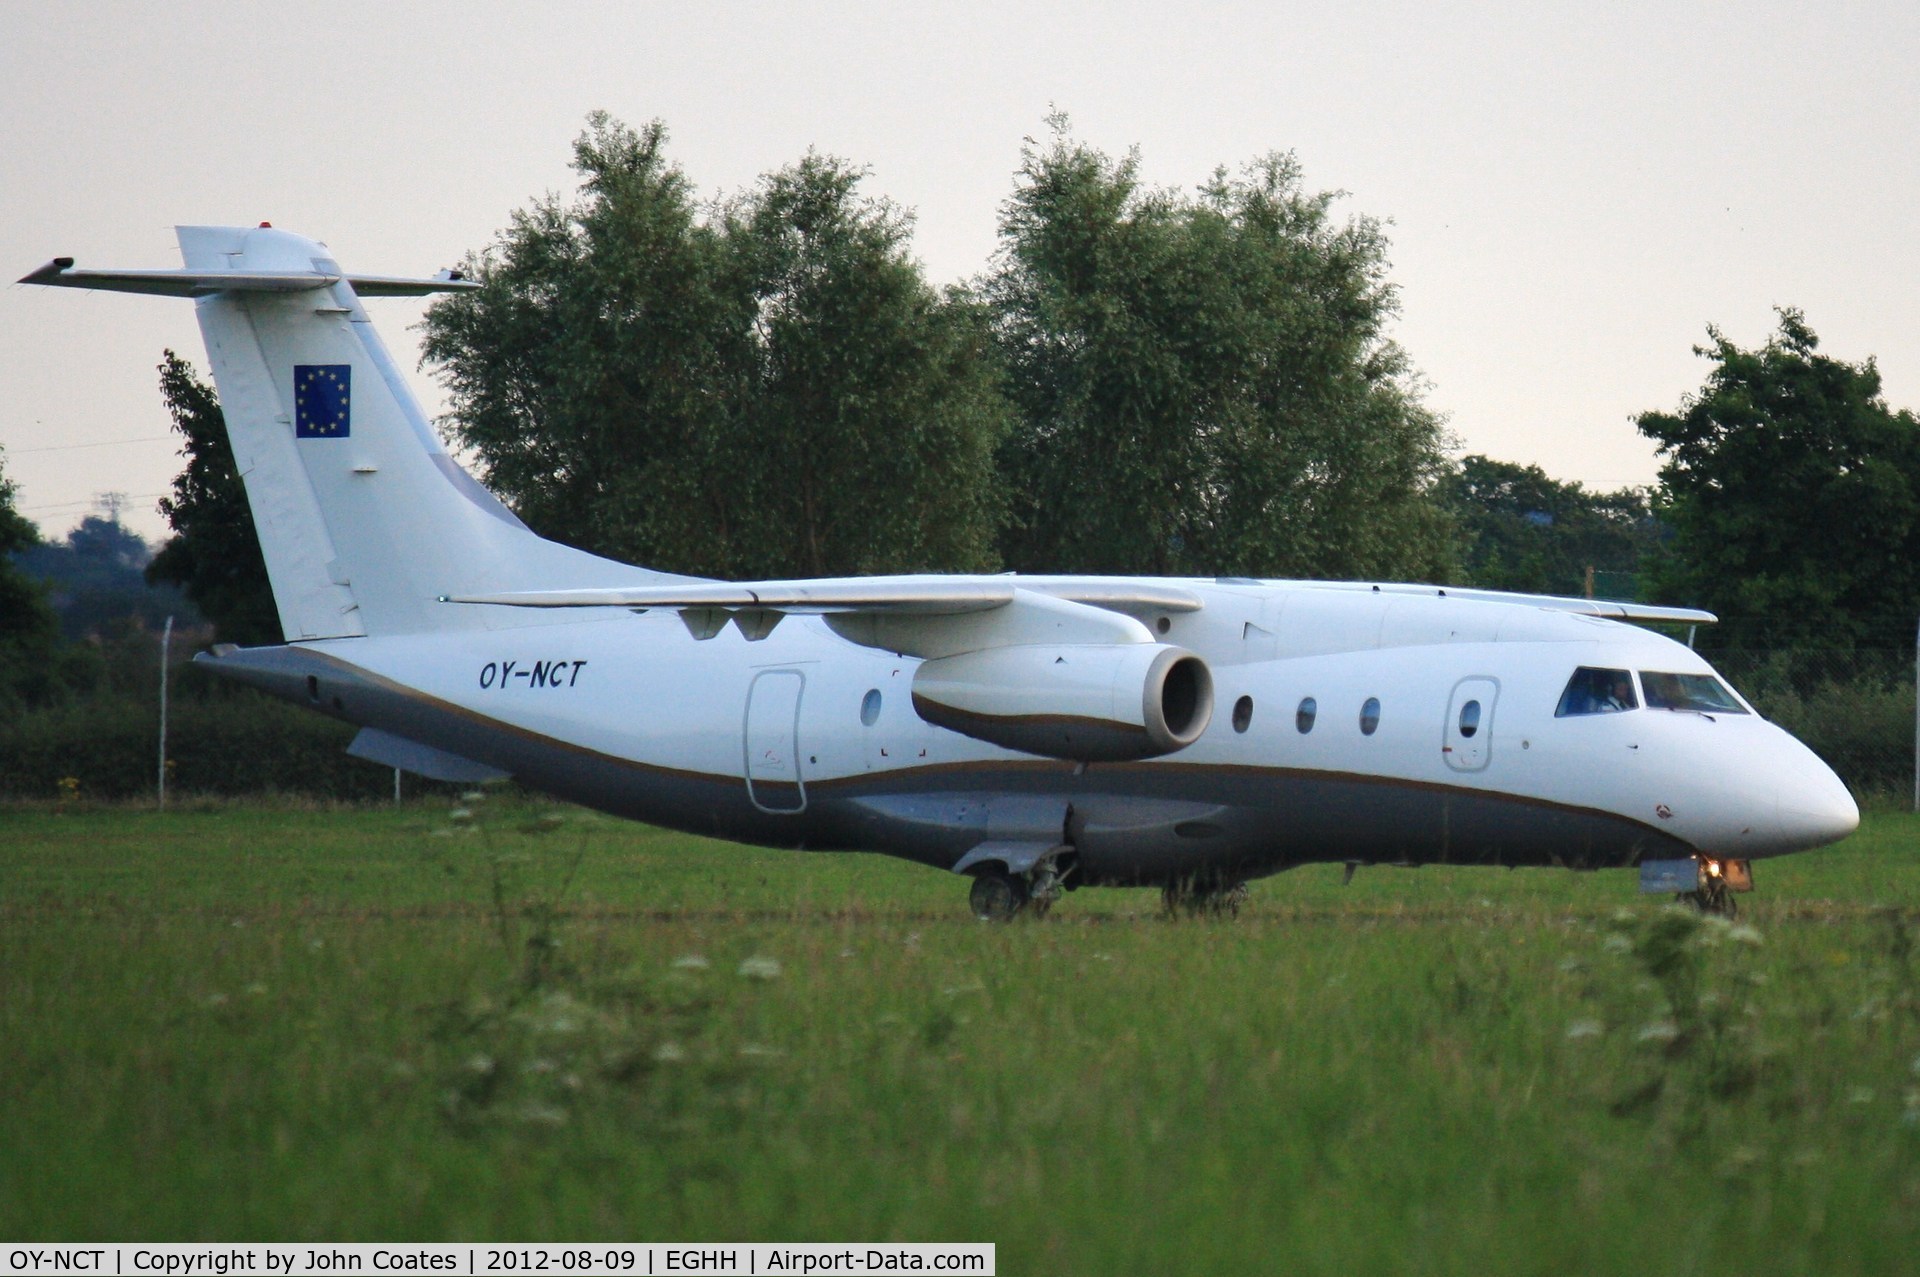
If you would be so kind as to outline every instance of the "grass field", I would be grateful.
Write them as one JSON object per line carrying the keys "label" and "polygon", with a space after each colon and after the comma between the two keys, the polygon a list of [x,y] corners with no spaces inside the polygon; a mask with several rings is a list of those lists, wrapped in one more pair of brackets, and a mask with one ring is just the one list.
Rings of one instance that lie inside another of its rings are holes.
{"label": "grass field", "polygon": [[442,805],[394,809],[0,810],[0,1236],[9,1239],[335,1239],[973,1240],[998,1242],[1001,1272],[1902,1272],[1920,1255],[1920,819],[1876,813],[1841,847],[1759,867],[1738,926],[1704,922],[1637,896],[1633,874],[1473,870],[1307,869],[1262,882],[1237,922],[1163,919],[1157,892],[1078,892],[1045,921],[995,929],[970,920],[961,879],[872,857],[762,852],[494,797],[462,817]]}

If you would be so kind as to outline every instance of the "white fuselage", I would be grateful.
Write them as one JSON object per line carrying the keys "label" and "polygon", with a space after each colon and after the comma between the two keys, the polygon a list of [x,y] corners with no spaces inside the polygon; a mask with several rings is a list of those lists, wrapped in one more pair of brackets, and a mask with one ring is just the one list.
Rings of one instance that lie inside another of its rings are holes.
{"label": "white fuselage", "polygon": [[1859,812],[1831,769],[1750,710],[1687,647],[1617,620],[1712,621],[1692,609],[1355,583],[935,576],[712,582],[612,561],[538,537],[449,458],[361,305],[361,297],[475,290],[476,280],[353,275],[318,241],[266,226],[178,228],[183,270],[90,270],[59,257],[25,278],[35,284],[194,298],[236,464],[247,492],[287,646],[215,651],[213,670],[362,726],[357,755],[452,780],[505,774],[582,803],[684,829],[781,846],[875,850],[977,875],[978,910],[1063,884],[1150,882],[1211,891],[1308,861],[1616,866],[1677,857],[1749,859],[1822,845],[1854,829]]}
{"label": "white fuselage", "polygon": [[[498,611],[502,629],[327,641],[302,646],[384,686],[384,694],[347,693],[335,712],[522,775],[583,802],[704,832],[798,846],[860,846],[940,863],[971,839],[1047,837],[1059,811],[1099,812],[1117,800],[1149,832],[1133,843],[1144,876],[1184,863],[1181,828],[1217,828],[1188,850],[1241,858],[1253,872],[1310,859],[1528,861],[1534,856],[1450,849],[1444,824],[1470,800],[1607,819],[1622,835],[1584,863],[1629,863],[1636,829],[1646,848],[1758,859],[1823,844],[1853,829],[1858,810],[1835,774],[1794,738],[1756,715],[1645,709],[1555,717],[1563,689],[1577,667],[1707,675],[1711,667],[1686,647],[1638,627],[1518,604],[1266,583],[1178,582],[1205,601],[1199,610],[1140,618],[1162,638],[1202,657],[1212,669],[1216,712],[1195,744],[1164,757],[1125,764],[1070,764],[1005,750],[922,721],[908,695],[917,661],[844,641],[815,616],[790,616],[757,643],[730,627],[698,640],[675,613],[604,609],[562,617]],[[1314,846],[1267,857],[1249,846],[1277,823],[1315,829]],[[850,795],[880,814],[866,839],[835,800]],[[931,850],[899,845],[916,828],[946,826]],[[1305,806],[1355,808],[1331,826]],[[934,804],[918,821],[890,818],[914,802]],[[1393,800],[1439,796],[1419,816]],[[393,719],[395,702],[440,709]],[[1538,862],[1584,860],[1544,845]],[[1471,737],[1461,733],[1466,701],[1477,701]],[[1371,813],[1399,810],[1385,832]],[[529,765],[543,741],[560,752]],[[592,780],[630,774],[653,782]],[[942,822],[943,800],[962,805]]]}

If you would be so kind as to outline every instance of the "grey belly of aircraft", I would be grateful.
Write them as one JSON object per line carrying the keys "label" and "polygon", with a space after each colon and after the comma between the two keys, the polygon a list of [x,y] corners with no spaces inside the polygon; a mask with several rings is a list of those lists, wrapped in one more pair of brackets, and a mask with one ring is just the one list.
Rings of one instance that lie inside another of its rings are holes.
{"label": "grey belly of aircraft", "polygon": [[609,813],[715,837],[795,849],[873,851],[948,869],[987,844],[1031,847],[1070,842],[1078,855],[1077,885],[1152,884],[1187,878],[1228,882],[1268,875],[1305,863],[1550,865],[1589,870],[1690,856],[1693,849],[1675,838],[1613,814],[1458,787],[1303,769],[1183,764],[1178,761],[1077,766],[1038,758],[900,770],[749,791],[745,779],[636,763],[499,723],[378,678],[320,652],[277,646],[202,657],[217,672],[325,714],[443,749],[511,773],[524,784]]}

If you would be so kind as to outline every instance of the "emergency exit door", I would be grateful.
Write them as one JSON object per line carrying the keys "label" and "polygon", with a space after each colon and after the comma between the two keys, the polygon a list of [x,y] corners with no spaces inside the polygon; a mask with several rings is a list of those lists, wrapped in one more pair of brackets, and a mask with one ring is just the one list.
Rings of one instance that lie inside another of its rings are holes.
{"label": "emergency exit door", "polygon": [[751,802],[763,811],[789,813],[804,809],[806,800],[800,765],[798,734],[800,706],[805,677],[797,670],[767,670],[756,676],[749,690],[744,737],[744,773]]}
{"label": "emergency exit door", "polygon": [[1465,772],[1483,770],[1490,762],[1496,703],[1499,687],[1498,682],[1490,677],[1470,677],[1457,684],[1453,691],[1443,732],[1443,757],[1452,769]]}

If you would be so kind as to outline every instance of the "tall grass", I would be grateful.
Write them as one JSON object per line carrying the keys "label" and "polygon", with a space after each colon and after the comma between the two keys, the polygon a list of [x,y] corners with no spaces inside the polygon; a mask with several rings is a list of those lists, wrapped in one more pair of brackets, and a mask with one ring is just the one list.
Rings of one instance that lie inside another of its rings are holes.
{"label": "tall grass", "polygon": [[1336,866],[1260,882],[1239,921],[1166,920],[1154,892],[1077,892],[1043,924],[985,928],[967,917],[962,880],[875,858],[767,852],[685,838],[560,808],[491,800],[392,811],[0,812],[0,1233],[13,1238],[576,1238],[992,1240],[1006,1272],[1903,1271],[1920,1232],[1920,1007],[1913,990],[1920,822],[1878,814],[1843,847],[1764,866],[1736,929],[1637,898],[1631,873],[1367,870],[1344,889]]}

